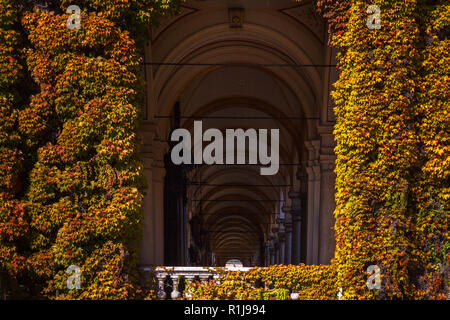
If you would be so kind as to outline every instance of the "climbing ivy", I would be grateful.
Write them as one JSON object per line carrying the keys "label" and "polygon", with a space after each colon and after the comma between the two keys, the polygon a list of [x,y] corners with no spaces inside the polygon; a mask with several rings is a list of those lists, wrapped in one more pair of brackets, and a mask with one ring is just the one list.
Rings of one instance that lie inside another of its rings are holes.
{"label": "climbing ivy", "polygon": [[246,272],[236,271],[226,271],[222,268],[215,268],[214,271],[219,273],[220,277],[216,280],[203,282],[194,282],[189,285],[186,290],[191,295],[190,299],[195,300],[265,300],[272,298],[279,300],[286,300],[290,299],[290,292],[297,292],[300,300],[333,300],[338,298],[338,289],[336,279],[336,271],[333,265],[275,265],[263,268],[255,267]]}
{"label": "climbing ivy", "polygon": [[450,246],[448,230],[448,221],[450,206],[450,103],[448,97],[450,90],[450,70],[449,63],[450,41],[448,37],[450,29],[450,4],[445,1],[434,1],[434,3],[425,2],[421,8],[420,17],[423,42],[421,47],[420,82],[417,82],[417,103],[419,123],[417,133],[420,140],[419,169],[414,173],[415,185],[413,191],[413,197],[416,209],[414,217],[414,236],[411,266],[410,268],[415,277],[418,298],[435,298],[448,299],[449,259],[449,250]]}
{"label": "climbing ivy", "polygon": [[[1,172],[2,176],[0,230],[1,268],[22,285],[29,279],[36,291],[27,283],[28,295],[43,295],[50,298],[111,299],[124,299],[144,296],[138,285],[138,250],[142,218],[142,203],[144,187],[142,164],[139,157],[137,128],[143,93],[143,83],[139,76],[140,68],[143,30],[161,14],[174,6],[175,1],[81,1],[77,4],[82,8],[81,29],[70,29],[65,25],[69,15],[64,12],[70,1],[52,2],[50,8],[15,6],[13,1],[2,0],[1,35],[6,41],[2,41],[1,60],[2,71]],[[26,42],[21,51],[25,59],[24,63],[38,90],[30,95],[27,105],[16,106],[12,88],[18,83],[21,68],[14,55],[19,33],[24,35]],[[70,265],[81,267],[81,289],[69,291],[67,280],[70,275],[66,271]],[[34,154],[26,159],[28,171],[21,170],[21,151],[17,145]],[[25,186],[21,195],[14,193],[19,177]]]}
{"label": "climbing ivy", "polygon": [[[318,1],[326,16],[332,17],[330,30],[339,30],[332,35],[332,43],[340,49],[338,57],[340,74],[333,93],[337,121],[335,129],[337,162],[336,167],[336,265],[338,273],[338,284],[343,290],[343,299],[404,298],[445,298],[444,272],[448,267],[448,242],[447,219],[449,210],[448,199],[448,163],[449,159],[448,144],[448,98],[444,97],[448,89],[448,40],[435,35],[448,29],[449,7],[438,1],[432,7],[424,1],[406,1],[345,1],[337,5],[332,1]],[[370,290],[366,285],[366,267],[377,264],[382,270],[382,289]],[[377,5],[381,10],[381,29],[369,30],[366,25],[367,15],[366,9],[369,5]]]}
{"label": "climbing ivy", "polygon": [[[30,229],[23,202],[20,198],[23,187],[23,181],[22,176],[26,167],[23,145],[23,140],[17,129],[17,124],[21,109],[21,92],[19,92],[20,84],[25,79],[23,62],[20,58],[20,49],[23,44],[20,33],[17,28],[19,17],[17,9],[13,0],[1,0],[0,5],[0,271],[12,277],[25,274],[26,268],[26,257],[21,248],[27,240],[26,236]],[[16,281],[12,285],[19,291]]]}

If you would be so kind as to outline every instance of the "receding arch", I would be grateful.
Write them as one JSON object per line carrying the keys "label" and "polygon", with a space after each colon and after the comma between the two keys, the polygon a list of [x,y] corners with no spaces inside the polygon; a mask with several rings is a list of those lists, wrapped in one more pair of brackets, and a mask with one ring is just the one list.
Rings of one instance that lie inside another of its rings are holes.
{"label": "receding arch", "polygon": [[[155,32],[147,52],[146,61],[175,63],[172,65],[152,65],[148,70],[148,98],[144,139],[153,145],[147,148],[148,161],[146,167],[149,177],[153,180],[150,203],[155,203],[159,210],[157,197],[163,176],[169,172],[172,180],[163,181],[178,209],[176,219],[185,219],[185,230],[175,228],[170,231],[179,242],[178,247],[198,245],[202,259],[200,263],[207,264],[213,261],[202,258],[214,253],[222,263],[231,258],[240,258],[246,265],[275,263],[273,256],[278,249],[279,234],[285,232],[281,227],[291,218],[292,194],[301,194],[304,206],[308,211],[308,219],[303,216],[303,222],[316,237],[308,244],[312,259],[316,259],[319,228],[313,229],[323,221],[323,214],[319,205],[324,191],[320,184],[323,164],[322,158],[328,159],[332,149],[329,128],[325,128],[327,111],[328,71],[319,66],[327,62],[326,38],[321,38],[320,30],[303,16],[295,16],[291,9],[305,4],[287,5],[287,1],[282,0],[264,10],[254,1],[245,2],[244,7],[249,10],[241,30],[232,30],[229,25],[226,1],[188,1],[181,16],[170,20]],[[179,127],[187,129],[193,134],[194,120],[202,120],[203,132],[210,128],[217,128],[225,135],[225,129],[268,129],[275,128],[280,130],[280,168],[275,176],[261,176],[258,165],[188,165],[176,168],[170,165],[168,150],[171,131]],[[177,255],[185,255],[185,249],[177,251]],[[294,65],[311,65],[308,67],[294,67]],[[232,115],[243,115],[240,119]]]}

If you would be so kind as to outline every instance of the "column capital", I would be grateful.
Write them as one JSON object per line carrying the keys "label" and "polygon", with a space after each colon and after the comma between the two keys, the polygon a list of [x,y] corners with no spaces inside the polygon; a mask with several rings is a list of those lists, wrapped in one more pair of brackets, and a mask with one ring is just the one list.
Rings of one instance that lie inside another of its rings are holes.
{"label": "column capital", "polygon": [[308,178],[309,181],[315,181],[320,180],[320,164],[319,160],[320,156],[320,150],[321,144],[320,140],[313,140],[309,141],[305,141],[305,145],[308,150],[308,160],[305,168]]}
{"label": "column capital", "polygon": [[301,201],[301,197],[302,195],[300,191],[294,190],[290,190],[288,193],[289,198],[291,198],[292,202],[290,213],[292,216],[299,215],[301,212],[302,205]]}
{"label": "column capital", "polygon": [[312,140],[308,141],[304,141],[306,149],[307,147],[308,153],[308,162],[315,161],[317,161],[319,158],[320,147],[321,143],[320,140]]}
{"label": "column capital", "polygon": [[279,243],[278,239],[276,237],[273,242],[273,250],[276,251],[278,249]]}
{"label": "column capital", "polygon": [[335,167],[335,163],[336,157],[335,155],[321,155],[320,158],[320,166],[323,172],[324,171],[333,171]]}
{"label": "column capital", "polygon": [[159,139],[155,139],[153,142],[152,147],[152,152],[154,155],[155,162],[156,161],[161,161],[164,167],[164,156],[169,150],[169,146],[167,142]]}
{"label": "column capital", "polygon": [[334,128],[334,126],[330,125],[322,125],[324,126],[319,126],[317,127],[321,142],[320,147],[320,154],[327,154],[331,155],[334,154],[334,150],[335,144],[333,132]]}
{"label": "column capital", "polygon": [[164,167],[164,155],[169,151],[169,146],[167,142],[161,140],[156,137],[156,133],[148,128],[141,134],[141,135],[144,142],[141,153],[145,164],[145,169],[150,169],[160,167]]}
{"label": "column capital", "polygon": [[148,170],[152,170],[153,166],[153,153],[151,152],[144,152],[143,151],[142,156],[144,167],[144,169]]}

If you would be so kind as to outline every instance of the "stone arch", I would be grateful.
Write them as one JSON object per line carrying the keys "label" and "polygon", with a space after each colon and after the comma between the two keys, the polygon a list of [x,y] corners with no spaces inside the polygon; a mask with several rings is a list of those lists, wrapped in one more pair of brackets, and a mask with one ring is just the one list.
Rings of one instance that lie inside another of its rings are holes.
{"label": "stone arch", "polygon": [[[148,158],[146,168],[153,190],[161,190],[166,173],[162,155],[167,154],[171,131],[174,127],[175,105],[180,115],[176,125],[191,130],[195,120],[202,119],[205,129],[210,128],[279,128],[283,136],[280,140],[280,170],[274,177],[260,177],[257,166],[194,166],[176,171],[174,177],[186,174],[184,219],[200,218],[205,236],[197,242],[207,242],[214,254],[224,260],[232,257],[225,254],[240,243],[246,243],[253,254],[252,263],[265,264],[289,260],[281,255],[281,235],[288,231],[296,215],[302,215],[302,258],[296,256],[297,264],[300,260],[310,263],[329,260],[329,251],[320,258],[319,247],[328,243],[328,231],[332,195],[326,194],[331,189],[320,182],[332,183],[332,167],[325,164],[332,161],[332,124],[328,118],[328,109],[329,71],[321,67],[328,59],[329,51],[325,46],[323,23],[314,24],[300,12],[310,3],[293,5],[290,1],[281,0],[272,6],[264,9],[257,1],[250,0],[244,3],[246,14],[243,27],[238,30],[230,29],[225,1],[213,1],[204,2],[192,0],[183,5],[181,16],[170,19],[152,32],[152,39],[147,49],[146,61],[167,62],[171,65],[152,65],[147,69],[148,91],[146,117],[143,123],[144,157]],[[174,231],[179,238],[184,231],[184,249],[176,254],[183,255],[179,263],[186,263],[187,247],[193,238],[189,234],[190,227],[187,223],[185,230]],[[162,191],[154,191],[146,202],[158,207],[157,212],[149,223],[162,220],[163,213],[156,195]],[[293,205],[295,201],[289,195],[302,195],[303,207],[300,212]],[[230,119],[230,115],[245,114],[246,119]],[[220,227],[223,232],[214,233],[210,228]],[[181,184],[183,180],[176,177],[176,184]],[[308,67],[296,67],[292,65],[311,65]],[[152,240],[155,247],[158,240]]]}

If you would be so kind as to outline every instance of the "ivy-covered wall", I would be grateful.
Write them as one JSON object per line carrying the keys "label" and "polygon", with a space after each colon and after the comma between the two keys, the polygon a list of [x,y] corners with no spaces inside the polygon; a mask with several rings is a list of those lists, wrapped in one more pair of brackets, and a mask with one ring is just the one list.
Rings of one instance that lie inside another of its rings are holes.
{"label": "ivy-covered wall", "polygon": [[[340,75],[333,94],[336,105],[337,122],[335,132],[337,161],[336,166],[336,261],[338,284],[343,290],[343,298],[352,299],[395,298],[445,298],[445,274],[448,270],[448,233],[447,229],[449,209],[449,104],[448,100],[449,84],[448,78],[449,42],[445,35],[449,27],[449,5],[443,1],[384,1],[319,1],[320,7],[331,20],[332,42],[339,50],[339,65]],[[366,285],[368,265],[377,265],[381,268],[382,280],[381,290],[369,290]],[[377,5],[381,11],[381,29],[369,30],[366,24],[368,15],[366,10],[369,5]]]}
{"label": "ivy-covered wall", "polygon": [[421,62],[419,68],[419,72],[421,76],[417,91],[418,117],[417,134],[420,140],[419,169],[414,172],[413,200],[416,207],[413,232],[414,236],[412,253],[413,257],[411,268],[415,274],[418,292],[415,297],[422,298],[449,298],[450,260],[449,252],[450,246],[448,226],[450,207],[450,101],[449,97],[450,87],[450,5],[448,1],[440,0],[425,3],[419,12],[420,16],[422,42],[420,47],[421,53]]}
{"label": "ivy-covered wall", "polygon": [[24,62],[20,57],[20,49],[23,45],[20,33],[18,29],[18,13],[14,0],[1,0],[0,5],[0,267],[0,271],[7,272],[12,275],[23,274],[26,268],[26,257],[21,248],[26,241],[26,236],[29,231],[29,224],[23,202],[19,199],[22,192],[22,177],[25,173],[25,157],[23,149],[23,140],[17,129],[17,125],[21,107],[23,101],[20,90],[21,84],[24,79]]}
{"label": "ivy-covered wall", "polygon": [[[78,1],[77,5],[82,9],[81,29],[69,29],[66,24],[69,17],[65,12],[71,1],[51,1],[46,10],[33,6],[19,5],[16,1],[1,0],[2,55],[1,102],[1,201],[0,231],[1,269],[9,274],[15,295],[23,288],[23,296],[43,295],[51,298],[114,299],[138,298],[143,296],[138,285],[138,250],[142,218],[142,195],[145,186],[138,147],[137,128],[144,90],[139,74],[143,43],[150,24],[159,15],[175,6],[174,1]],[[81,277],[81,290],[69,290],[66,284],[68,276],[66,269],[72,265],[80,267]],[[19,87],[21,71],[26,69],[31,77],[27,99],[18,99],[17,95],[26,95],[28,91],[16,92]],[[16,56],[22,57],[23,67],[19,64]],[[21,37],[24,44],[17,45]]]}

